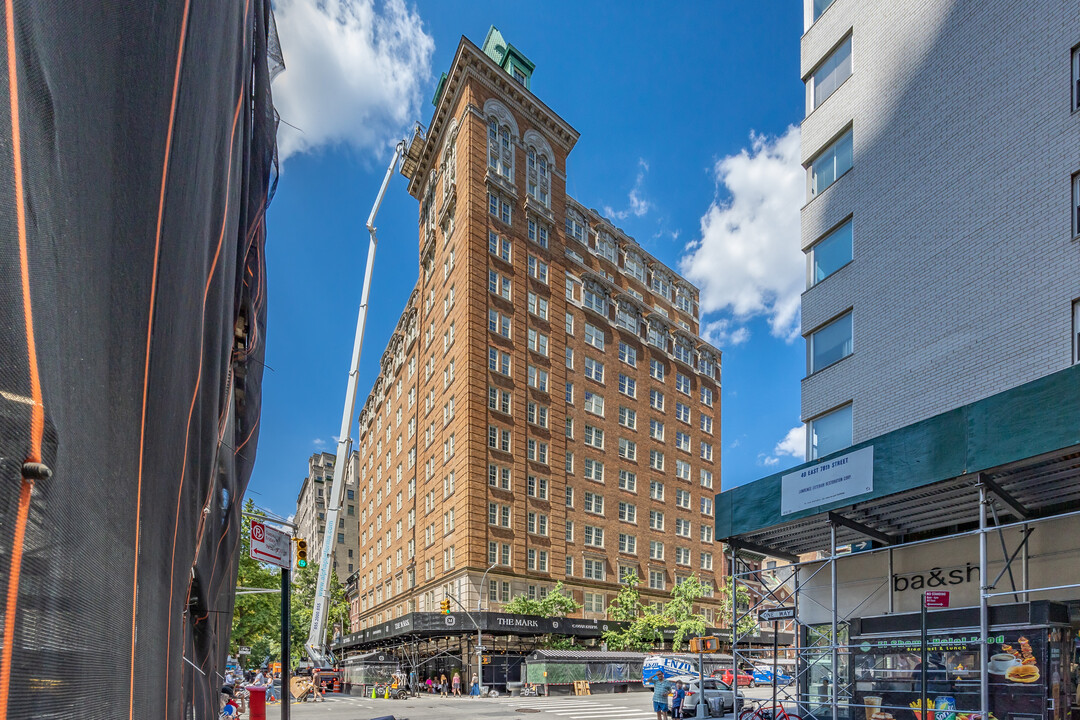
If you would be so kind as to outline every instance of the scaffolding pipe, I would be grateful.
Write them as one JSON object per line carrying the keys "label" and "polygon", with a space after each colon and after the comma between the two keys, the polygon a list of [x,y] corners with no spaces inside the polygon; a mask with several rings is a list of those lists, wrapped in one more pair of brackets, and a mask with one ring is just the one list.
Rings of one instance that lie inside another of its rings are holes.
{"label": "scaffolding pipe", "polygon": [[[737,551],[735,544],[729,543],[731,554],[730,570],[731,574],[731,625],[732,683],[733,709],[734,716],[739,718],[738,671],[738,664],[736,648],[737,638],[737,614],[738,610],[737,597],[736,563]],[[704,687],[702,685],[700,703],[705,703]]]}
{"label": "scaffolding pipe", "polygon": [[[1022,586],[1024,590],[1023,597],[1024,602],[1030,602],[1029,583],[1029,551],[1026,541],[1023,546],[1021,561]],[[1026,522],[1022,529],[1023,536],[1025,540],[1029,537],[1029,530],[1028,525]]]}
{"label": "scaffolding pipe", "polygon": [[830,673],[832,677],[830,697],[832,720],[838,720],[838,655],[837,651],[838,643],[838,630],[837,605],[838,601],[837,570],[836,524],[830,524],[831,603],[832,607],[831,620],[831,666]]}
{"label": "scaffolding pipe", "polygon": [[980,475],[979,492],[979,552],[980,574],[980,603],[979,607],[980,621],[980,708],[981,718],[989,718],[989,684],[987,642],[989,635],[988,599],[987,594],[989,589],[986,584],[988,579],[987,533],[987,495],[986,486],[982,484]]}

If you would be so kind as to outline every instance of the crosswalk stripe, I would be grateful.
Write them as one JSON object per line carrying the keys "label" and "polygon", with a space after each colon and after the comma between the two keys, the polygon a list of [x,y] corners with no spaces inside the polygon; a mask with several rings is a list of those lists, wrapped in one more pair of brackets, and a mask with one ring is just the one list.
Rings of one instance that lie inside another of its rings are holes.
{"label": "crosswalk stripe", "polygon": [[592,710],[577,708],[579,709],[574,709],[551,711],[554,714],[567,714],[578,713],[601,712],[606,713],[629,710],[626,706],[591,705]]}

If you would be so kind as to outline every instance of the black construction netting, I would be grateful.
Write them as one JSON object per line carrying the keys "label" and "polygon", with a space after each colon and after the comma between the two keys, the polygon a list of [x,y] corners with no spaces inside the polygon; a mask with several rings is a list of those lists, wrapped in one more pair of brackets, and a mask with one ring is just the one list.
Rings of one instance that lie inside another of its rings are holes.
{"label": "black construction netting", "polygon": [[215,718],[235,586],[240,503],[253,465],[257,441],[266,307],[264,218],[275,175],[275,117],[269,83],[281,64],[269,0],[56,3],[37,0],[1,1],[0,120],[0,718]]}

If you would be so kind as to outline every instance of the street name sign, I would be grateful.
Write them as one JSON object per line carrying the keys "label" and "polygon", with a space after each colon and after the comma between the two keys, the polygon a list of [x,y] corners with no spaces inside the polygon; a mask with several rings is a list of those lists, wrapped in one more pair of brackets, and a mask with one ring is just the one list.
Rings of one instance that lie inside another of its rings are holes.
{"label": "street name sign", "polygon": [[250,557],[258,561],[278,566],[284,568],[290,568],[291,562],[290,535],[258,521],[252,521],[250,525]]}
{"label": "street name sign", "polygon": [[930,608],[948,608],[950,604],[950,591],[926,591],[924,595],[925,599],[925,607]]}
{"label": "street name sign", "polygon": [[241,646],[238,650],[238,655],[250,655],[251,651],[250,647],[245,646]]}
{"label": "street name sign", "polygon": [[764,610],[759,614],[759,619],[764,622],[787,620],[795,618],[795,609],[791,607],[779,607],[770,609]]}

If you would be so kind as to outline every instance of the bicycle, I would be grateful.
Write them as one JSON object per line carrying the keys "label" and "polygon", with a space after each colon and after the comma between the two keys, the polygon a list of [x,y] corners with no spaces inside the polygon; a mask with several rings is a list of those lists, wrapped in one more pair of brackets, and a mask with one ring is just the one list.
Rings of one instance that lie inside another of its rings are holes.
{"label": "bicycle", "polygon": [[743,706],[738,715],[738,720],[802,720],[800,716],[788,713],[782,703],[774,705],[766,705],[766,701],[760,700],[743,700]]}

